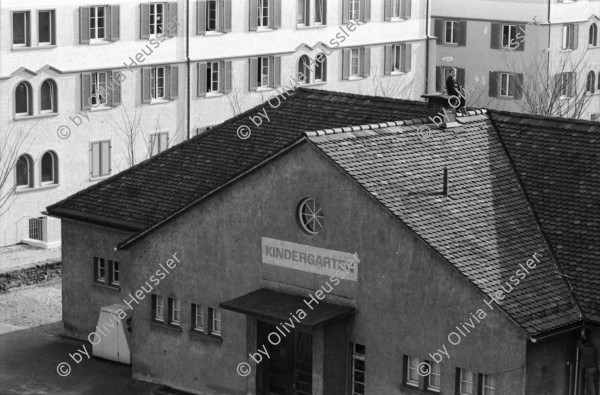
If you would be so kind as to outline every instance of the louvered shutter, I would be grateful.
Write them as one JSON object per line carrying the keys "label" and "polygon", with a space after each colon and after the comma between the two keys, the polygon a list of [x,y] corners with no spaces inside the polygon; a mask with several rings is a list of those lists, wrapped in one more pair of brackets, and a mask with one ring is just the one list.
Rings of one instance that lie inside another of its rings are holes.
{"label": "louvered shutter", "polygon": [[467,38],[467,21],[459,21],[458,42],[458,46],[466,46]]}
{"label": "louvered shutter", "polygon": [[116,71],[110,73],[110,83],[112,84],[112,88],[110,90],[111,101],[111,105],[114,107],[121,105],[121,93],[120,72]]}
{"label": "louvered shutter", "polygon": [[361,8],[362,22],[366,22],[370,21],[371,15],[371,0],[361,0],[360,4]]}
{"label": "louvered shutter", "polygon": [[221,0],[221,3],[223,7],[222,16],[223,21],[222,22],[222,31],[225,32],[231,32],[232,26],[232,4],[231,0]]}
{"label": "louvered shutter", "polygon": [[224,80],[223,91],[224,93],[228,93],[232,91],[232,62],[230,61],[225,61],[224,64]]}
{"label": "louvered shutter", "polygon": [[349,79],[350,59],[351,50],[349,49],[343,49],[342,52],[342,78],[343,80],[347,80]]}
{"label": "louvered shutter", "polygon": [[579,27],[579,25],[575,24],[574,24],[570,25],[572,26],[571,49],[573,49],[573,50],[578,48]]}
{"label": "louvered shutter", "polygon": [[384,5],[384,20],[386,21],[390,21],[392,17],[392,4],[393,0],[385,0]]}
{"label": "louvered shutter", "polygon": [[526,25],[517,25],[517,35],[519,36],[517,39],[518,47],[515,49],[518,51],[524,51],[525,47],[526,33]]}
{"label": "louvered shutter", "polygon": [[393,62],[392,55],[392,45],[385,45],[384,48],[384,75],[390,75],[392,71],[392,66]]}
{"label": "louvered shutter", "polygon": [[203,62],[202,63],[198,63],[198,75],[197,92],[197,96],[199,97],[206,96],[207,90],[208,89],[207,84],[207,63]]}
{"label": "louvered shutter", "polygon": [[168,7],[169,13],[168,11],[169,18],[166,22],[167,35],[170,37],[174,37],[177,36],[178,31],[177,26],[178,28],[177,21],[177,2],[170,2],[169,4],[168,2]]}
{"label": "louvered shutter", "polygon": [[89,7],[80,7],[80,44],[89,44],[90,40],[90,25],[89,27],[90,19],[90,11]]}
{"label": "louvered shutter", "polygon": [[491,38],[490,44],[490,48],[495,49],[499,49],[500,47],[500,36],[501,24],[499,23],[491,23],[491,30],[490,34]]}
{"label": "louvered shutter", "polygon": [[205,0],[198,0],[197,3],[197,35],[204,35],[206,32],[207,27],[206,24],[207,1]]}
{"label": "louvered shutter", "polygon": [[249,90],[255,90],[257,89],[258,79],[257,75],[258,71],[258,58],[254,57],[249,59]]}
{"label": "louvered shutter", "polygon": [[350,14],[349,1],[351,0],[342,0],[342,21],[345,25],[346,24],[349,22],[350,17],[349,12]]}
{"label": "louvered shutter", "polygon": [[361,52],[363,57],[362,62],[362,71],[361,73],[362,77],[368,77],[370,74],[371,49],[369,48],[363,48]]}
{"label": "louvered shutter", "polygon": [[272,4],[272,6],[271,10],[273,13],[273,23],[272,21],[273,26],[271,26],[275,29],[281,28],[281,11],[282,9],[281,4],[281,0],[271,0]]}
{"label": "louvered shutter", "polygon": [[521,99],[523,95],[523,74],[515,74],[516,81],[515,86],[515,99]]}
{"label": "louvered shutter", "polygon": [[146,68],[142,68],[142,103],[150,103],[151,101],[151,68],[147,67]]}
{"label": "louvered shutter", "polygon": [[144,3],[140,5],[140,38],[144,39],[148,39],[150,35],[150,23],[149,19],[150,13],[150,4]]}
{"label": "louvered shutter", "polygon": [[403,44],[402,47],[402,71],[404,72],[408,72],[411,70],[412,56],[412,44]]}
{"label": "louvered shutter", "polygon": [[91,99],[90,101],[91,93],[91,80],[92,76],[91,73],[82,73],[81,78],[81,92],[82,110],[91,110]]}
{"label": "louvered shutter", "polygon": [[498,95],[498,72],[494,72],[490,71],[489,74],[489,96],[492,97],[497,97]]}
{"label": "louvered shutter", "polygon": [[439,19],[434,19],[434,34],[436,37],[436,43],[438,44],[442,44],[443,42],[443,20],[438,18]]}
{"label": "louvered shutter", "polygon": [[405,19],[410,19],[411,16],[412,0],[402,0],[402,18]]}
{"label": "louvered shutter", "polygon": [[258,27],[258,9],[257,0],[250,0],[249,11],[249,30],[257,31]]}
{"label": "louvered shutter", "polygon": [[120,5],[110,5],[110,29],[109,27],[110,34],[110,40],[114,42],[120,39]]}
{"label": "louvered shutter", "polygon": [[169,99],[174,99],[178,97],[179,77],[179,66],[174,65],[169,67],[169,86],[167,91],[169,95]]}
{"label": "louvered shutter", "polygon": [[438,66],[436,66],[436,92],[443,92],[443,85],[442,81],[443,77],[443,72],[442,67]]}
{"label": "louvered shutter", "polygon": [[272,79],[274,88],[275,87],[280,87],[281,85],[281,57],[276,56],[272,58],[273,62],[273,68],[272,66],[273,73],[273,77]]}

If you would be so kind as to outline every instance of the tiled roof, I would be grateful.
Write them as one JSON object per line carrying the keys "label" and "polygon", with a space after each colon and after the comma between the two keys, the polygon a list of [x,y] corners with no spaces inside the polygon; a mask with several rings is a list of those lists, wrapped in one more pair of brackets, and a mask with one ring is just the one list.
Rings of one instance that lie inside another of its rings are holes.
{"label": "tiled roof", "polygon": [[[509,279],[535,252],[541,263],[505,297],[502,307],[510,316],[532,335],[576,323],[581,317],[572,301],[570,292],[559,272],[495,130],[487,115],[476,115],[460,119],[464,126],[446,130],[433,129],[432,136],[420,138],[416,132],[417,126],[407,126],[323,135],[309,133],[309,139],[359,183],[362,187],[435,249],[482,291],[489,294],[501,289]],[[450,198],[442,195],[444,167],[449,169]],[[481,305],[472,308],[486,307],[482,299]]]}
{"label": "tiled roof", "polygon": [[[47,208],[49,215],[82,220],[138,232],[148,229],[230,182],[236,177],[262,163],[304,136],[303,131],[385,122],[427,116],[427,105],[423,102],[400,100],[299,88],[290,95],[284,94],[279,107],[276,100],[270,101],[276,108],[264,103],[198,136],[173,147],[146,161],[97,184]],[[244,140],[237,137],[237,128],[244,124],[252,128],[251,136]],[[270,121],[263,119],[261,127],[256,127],[249,118],[265,111]]]}
{"label": "tiled roof", "polygon": [[510,155],[544,232],[550,241],[559,263],[564,269],[567,281],[571,284],[577,300],[587,320],[600,324],[600,123],[596,122],[527,116],[522,114],[494,111],[491,116]]}

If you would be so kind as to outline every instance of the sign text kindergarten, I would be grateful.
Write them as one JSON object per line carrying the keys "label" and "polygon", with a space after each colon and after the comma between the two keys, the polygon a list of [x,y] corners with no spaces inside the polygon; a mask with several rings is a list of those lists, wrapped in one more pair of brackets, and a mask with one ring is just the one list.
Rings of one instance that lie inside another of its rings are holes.
{"label": "sign text kindergarten", "polygon": [[262,259],[263,263],[313,273],[330,276],[339,276],[344,275],[346,280],[357,281],[357,275],[358,267],[348,269],[347,261],[357,260],[355,256],[349,253],[320,248],[279,240],[263,237],[262,240]]}

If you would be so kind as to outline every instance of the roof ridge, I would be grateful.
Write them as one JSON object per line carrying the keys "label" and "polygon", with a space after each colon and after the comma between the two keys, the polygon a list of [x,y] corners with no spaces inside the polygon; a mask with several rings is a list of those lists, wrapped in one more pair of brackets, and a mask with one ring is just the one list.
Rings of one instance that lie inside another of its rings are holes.
{"label": "roof ridge", "polygon": [[491,109],[486,110],[491,114],[504,115],[529,119],[532,119],[548,121],[566,123],[573,123],[585,125],[600,126],[600,122],[596,121],[587,120],[574,118],[566,118],[555,116],[539,115],[535,115],[526,113],[522,113],[511,111]]}
{"label": "roof ridge", "polygon": [[334,91],[328,91],[300,86],[296,89],[308,93],[317,93],[323,95],[333,95],[343,97],[347,97],[365,99],[371,100],[377,102],[383,102],[411,104],[415,104],[423,106],[428,106],[426,101],[395,98],[386,97],[378,96],[371,96],[367,95],[344,92]]}

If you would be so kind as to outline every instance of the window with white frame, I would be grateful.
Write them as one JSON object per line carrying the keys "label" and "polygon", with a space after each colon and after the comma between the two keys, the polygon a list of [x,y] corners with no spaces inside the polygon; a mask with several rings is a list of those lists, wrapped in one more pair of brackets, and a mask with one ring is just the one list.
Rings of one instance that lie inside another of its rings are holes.
{"label": "window with white frame", "polygon": [[349,7],[350,19],[356,20],[360,20],[360,0],[348,0],[349,2]]}
{"label": "window with white frame", "polygon": [[155,294],[152,294],[152,321],[164,322],[164,301],[163,297]]}
{"label": "window with white frame", "polygon": [[52,151],[48,151],[42,156],[41,165],[41,181],[43,185],[50,184],[56,184],[58,181],[58,166],[56,154]]}
{"label": "window with white frame", "polygon": [[158,133],[152,133],[150,136],[150,152],[152,156],[153,156],[167,149],[168,147],[168,132],[160,132]]}
{"label": "window with white frame", "polygon": [[[321,25],[325,24],[325,20],[326,12],[325,8],[326,6],[325,0],[298,0],[297,9],[297,24],[300,26]],[[314,10],[312,14],[310,10]]]}
{"label": "window with white frame", "polygon": [[270,66],[269,57],[258,57],[258,87],[270,87]]}
{"label": "window with white frame", "polygon": [[500,73],[500,96],[509,97],[510,97],[514,96],[514,86],[515,82],[514,79],[514,75],[510,73]]}
{"label": "window with white frame", "polygon": [[222,332],[221,323],[221,310],[217,308],[209,308],[210,331],[208,332],[212,335],[217,336],[221,336],[221,330]]}
{"label": "window with white frame", "polygon": [[119,284],[120,275],[119,268],[119,262],[117,261],[109,261],[110,277],[110,284],[114,286],[118,286]]}
{"label": "window with white frame", "polygon": [[459,34],[458,35],[459,27],[459,22],[457,21],[445,21],[445,35],[444,42],[447,44],[458,44]]}
{"label": "window with white frame", "polygon": [[482,379],[482,395],[495,395],[495,381],[493,376],[487,375],[481,375]]}
{"label": "window with white frame", "polygon": [[440,392],[441,388],[441,379],[440,364],[433,362],[428,362],[430,368],[430,372],[428,376],[426,376],[426,388],[431,391]]}
{"label": "window with white frame", "polygon": [[93,178],[102,177],[110,175],[111,171],[110,163],[111,157],[111,149],[110,140],[105,141],[91,142],[91,177]]}
{"label": "window with white frame", "polygon": [[192,303],[192,326],[193,330],[201,332],[203,332],[205,327],[203,310],[201,305]]}
{"label": "window with white frame", "polygon": [[91,74],[91,95],[89,100],[89,104],[94,107],[103,106],[108,106],[108,72],[95,72]]}
{"label": "window with white frame", "polygon": [[359,48],[350,48],[342,50],[342,80],[351,80],[359,78],[364,78],[370,76],[370,56],[371,48],[365,47],[361,47]]}
{"label": "window with white frame", "polygon": [[502,48],[510,48],[508,49],[515,48],[518,44],[517,40],[516,42],[517,26],[515,25],[502,25],[502,39],[501,44]]}
{"label": "window with white frame", "polygon": [[392,45],[392,52],[391,56],[392,62],[391,72],[397,73],[402,71],[402,46],[400,45]]}
{"label": "window with white frame", "polygon": [[402,6],[402,0],[388,0],[391,1],[391,17],[395,19],[398,19],[403,17]]}
{"label": "window with white frame", "polygon": [[32,115],[32,90],[31,85],[27,82],[23,81],[16,86],[15,93],[15,116],[23,116]]}
{"label": "window with white frame", "polygon": [[13,46],[31,46],[30,33],[30,15],[29,11],[16,11],[12,13],[13,41]]}
{"label": "window with white frame", "polygon": [[411,386],[418,387],[419,383],[419,378],[418,367],[420,362],[418,358],[416,358],[409,356],[405,356],[405,384]]}
{"label": "window with white frame", "polygon": [[223,93],[227,93],[231,91],[232,85],[232,61],[209,61],[198,63],[198,96],[214,96]]}
{"label": "window with white frame", "polygon": [[89,8],[90,14],[90,40],[104,40],[106,37],[106,6],[93,6]]}
{"label": "window with white frame", "polygon": [[149,35],[157,35],[163,33],[164,29],[165,3],[152,3],[150,5],[149,24],[150,22],[149,29]]}
{"label": "window with white frame", "polygon": [[180,300],[178,299],[172,298],[168,298],[169,308],[169,324],[179,326],[180,324]]}
{"label": "window with white frame", "polygon": [[571,49],[573,37],[573,26],[569,24],[567,25],[563,25],[562,30],[562,44],[561,48],[564,50]]}
{"label": "window with white frame", "polygon": [[41,106],[40,111],[43,113],[48,113],[57,112],[57,106],[56,108],[57,100],[57,92],[56,83],[51,79],[47,79],[42,83],[41,90]]}
{"label": "window with white frame", "polygon": [[564,72],[556,75],[556,89],[559,93],[560,96],[565,97],[571,97],[574,92],[574,88],[575,81],[573,72]]}
{"label": "window with white frame", "polygon": [[257,13],[258,17],[257,22],[257,26],[261,28],[267,28],[271,27],[270,22],[270,0],[257,0]]}
{"label": "window with white frame", "polygon": [[327,74],[326,70],[327,66],[327,58],[325,54],[324,53],[320,53],[316,55],[315,62],[315,66],[314,70],[315,78],[314,77],[315,82],[323,82],[327,80]]}
{"label": "window with white frame", "polygon": [[220,90],[219,82],[220,78],[219,79],[220,68],[219,62],[207,62],[207,92],[219,92]]}
{"label": "window with white frame", "polygon": [[219,31],[219,9],[217,0],[206,0],[206,31]]}
{"label": "window with white frame", "polygon": [[596,85],[595,81],[596,77],[594,71],[589,71],[586,81],[586,93],[592,94],[595,93],[595,89]]}
{"label": "window with white frame", "polygon": [[358,48],[353,48],[355,49],[351,49],[350,56],[350,76],[353,77],[360,77],[360,49]]}
{"label": "window with white frame", "polygon": [[325,18],[326,12],[325,5],[325,1],[327,0],[315,0],[315,4],[314,8],[315,12],[314,15],[315,25],[322,25],[326,23]]}
{"label": "window with white frame", "polygon": [[106,283],[106,274],[107,274],[105,261],[103,258],[95,257],[94,258],[94,267],[95,271],[94,276],[95,281],[101,283]]}
{"label": "window with white frame", "polygon": [[474,383],[474,377],[473,372],[465,369],[460,368],[458,369],[459,393],[456,395],[473,395]]}
{"label": "window with white frame", "polygon": [[33,188],[33,160],[29,155],[25,154],[20,156],[17,161],[16,166],[16,188]]}
{"label": "window with white frame", "polygon": [[165,91],[166,93],[165,86],[165,67],[152,67],[151,70],[150,84],[151,96],[152,100],[160,100],[166,98]]}
{"label": "window with white frame", "polygon": [[352,395],[365,395],[365,371],[366,357],[365,359],[366,350],[365,346],[360,344],[351,343],[352,347]]}
{"label": "window with white frame", "polygon": [[55,45],[55,10],[42,10],[38,12],[38,45]]}
{"label": "window with white frame", "polygon": [[598,27],[596,23],[592,23],[590,26],[589,31],[589,38],[588,42],[589,46],[597,46],[598,44]]}
{"label": "window with white frame", "polygon": [[249,90],[262,90],[269,88],[277,87],[281,85],[281,57],[275,56],[263,56],[259,57],[254,57],[249,59]]}

